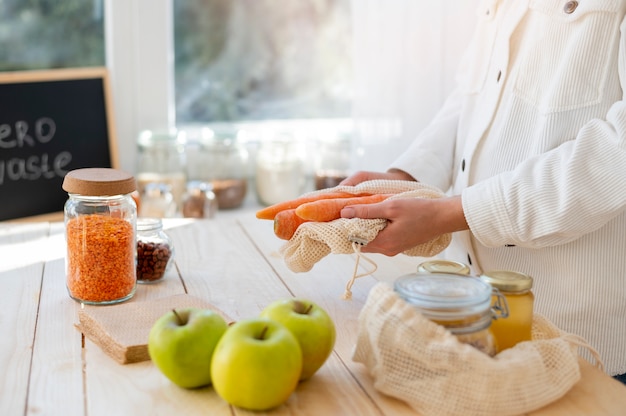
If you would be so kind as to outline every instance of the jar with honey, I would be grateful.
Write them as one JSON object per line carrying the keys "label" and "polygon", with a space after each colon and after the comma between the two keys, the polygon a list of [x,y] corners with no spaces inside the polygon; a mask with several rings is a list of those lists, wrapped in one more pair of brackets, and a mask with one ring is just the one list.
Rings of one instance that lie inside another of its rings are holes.
{"label": "jar with honey", "polygon": [[485,282],[497,289],[506,298],[509,312],[509,316],[505,319],[499,319],[494,321],[491,326],[491,330],[496,340],[497,348],[498,352],[514,346],[518,343],[524,341],[528,341],[532,339],[531,335],[534,303],[534,295],[532,291],[533,281],[532,277],[520,272],[498,270],[484,273],[480,278]]}
{"label": "jar with honey", "polygon": [[[493,319],[497,317],[498,310],[492,308],[492,297],[494,290],[489,284],[475,277],[467,277],[458,275],[438,273],[434,274],[414,273],[399,277],[394,283],[394,290],[403,300],[412,305],[425,317],[435,323],[441,325],[451,332],[461,342],[471,345],[487,355],[492,356],[496,354],[496,348],[493,336],[489,330]],[[494,296],[501,296],[496,291]]]}

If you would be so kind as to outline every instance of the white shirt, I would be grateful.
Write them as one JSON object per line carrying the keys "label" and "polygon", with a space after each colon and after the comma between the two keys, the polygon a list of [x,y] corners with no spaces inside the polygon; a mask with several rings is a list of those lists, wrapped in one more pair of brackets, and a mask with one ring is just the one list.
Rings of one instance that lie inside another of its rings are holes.
{"label": "white shirt", "polygon": [[486,0],[478,8],[478,27],[459,73],[458,88],[432,122],[391,166],[406,171],[418,180],[462,196],[463,209],[471,231],[456,233],[445,256],[469,264],[474,274],[499,269],[524,272],[534,277],[535,309],[562,329],[582,336],[599,352],[609,375],[626,373],[626,104],[624,97],[626,82],[626,0]]}

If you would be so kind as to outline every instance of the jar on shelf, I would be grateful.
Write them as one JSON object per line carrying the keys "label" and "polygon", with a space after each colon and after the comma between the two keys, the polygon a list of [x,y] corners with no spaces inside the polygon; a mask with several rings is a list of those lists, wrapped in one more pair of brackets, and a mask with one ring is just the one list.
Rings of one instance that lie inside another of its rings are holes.
{"label": "jar on shelf", "polygon": [[439,259],[430,260],[420,263],[417,268],[417,273],[441,273],[458,275],[465,276],[470,276],[470,268],[466,265],[460,262],[453,261],[449,260]]}
{"label": "jar on shelf", "polygon": [[351,142],[348,136],[335,134],[329,134],[317,140],[318,148],[316,153],[315,168],[315,189],[319,190],[337,186],[342,181],[348,177],[350,168],[351,156]]}
{"label": "jar on shelf", "polygon": [[263,205],[271,205],[286,200],[293,199],[305,192],[306,178],[301,144],[289,135],[280,138],[263,141],[258,149],[256,161],[256,190],[259,203]]}
{"label": "jar on shelf", "polygon": [[67,172],[61,187],[69,194],[64,209],[65,235],[67,249],[65,266],[66,270],[66,284],[70,297],[81,303],[98,305],[119,303],[129,299],[134,295],[136,286],[135,256],[137,207],[131,195],[136,188],[135,177],[125,172],[107,168],[86,168]]}
{"label": "jar on shelf", "polygon": [[[408,303],[412,305],[425,317],[435,323],[443,326],[456,336],[459,341],[470,345],[491,356],[496,355],[496,347],[494,338],[490,331],[492,320],[499,316],[504,317],[506,313],[498,308],[492,308],[492,293],[502,298],[490,285],[475,277],[467,277],[449,274],[431,274],[413,273],[398,278],[394,284],[394,289],[397,294]],[[503,298],[499,302],[506,302]]]}
{"label": "jar on shelf", "polygon": [[509,315],[507,319],[497,320],[492,323],[491,330],[497,342],[498,352],[510,348],[523,341],[530,341],[532,338],[532,327],[534,303],[534,295],[532,291],[533,281],[532,277],[526,274],[512,271],[498,270],[484,273],[480,278],[487,283],[498,290],[506,298],[507,302]]}
{"label": "jar on shelf", "polygon": [[205,128],[196,134],[190,134],[187,141],[188,179],[192,181],[201,181],[210,183],[217,200],[218,208],[223,210],[237,208],[241,206],[246,196],[248,187],[248,166],[249,154],[245,146],[239,142],[236,131],[232,130],[216,131],[212,129]]}
{"label": "jar on shelf", "polygon": [[210,183],[199,181],[190,181],[187,186],[187,191],[184,197],[182,213],[184,218],[213,218],[218,210],[218,201],[215,194],[212,189],[212,184]]}
{"label": "jar on shelf", "polygon": [[150,182],[144,185],[143,192],[140,197],[139,214],[140,217],[170,218],[175,216],[177,211],[177,207],[171,187],[168,183]]}
{"label": "jar on shelf", "polygon": [[163,224],[161,218],[138,218],[137,225],[136,274],[138,283],[153,283],[162,280],[172,263],[174,255],[174,248],[171,239],[163,229]]}
{"label": "jar on shelf", "polygon": [[186,173],[186,158],[185,147],[186,139],[185,135],[176,131],[166,132],[159,132],[147,130],[140,133],[138,138],[137,173],[138,193],[143,194],[147,183],[164,183],[170,186],[177,208],[181,206],[187,180]]}

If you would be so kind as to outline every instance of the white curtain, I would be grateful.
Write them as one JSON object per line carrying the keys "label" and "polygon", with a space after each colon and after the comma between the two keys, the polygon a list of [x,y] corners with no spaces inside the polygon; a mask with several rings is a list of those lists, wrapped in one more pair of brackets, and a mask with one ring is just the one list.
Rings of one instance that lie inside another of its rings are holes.
{"label": "white curtain", "polygon": [[355,96],[353,115],[355,130],[355,147],[353,167],[359,170],[384,170],[408,146],[411,141],[436,113],[453,87],[456,68],[473,31],[478,0],[352,0],[354,43]]}

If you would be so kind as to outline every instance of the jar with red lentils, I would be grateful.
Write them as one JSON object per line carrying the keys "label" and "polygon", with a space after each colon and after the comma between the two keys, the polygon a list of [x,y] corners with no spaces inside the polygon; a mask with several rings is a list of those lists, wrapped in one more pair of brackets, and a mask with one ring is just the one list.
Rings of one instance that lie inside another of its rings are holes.
{"label": "jar with red lentils", "polygon": [[87,168],[70,171],[66,174],[62,187],[69,195],[64,207],[66,250],[66,284],[70,297],[77,301],[85,304],[102,305],[118,303],[132,298],[136,288],[136,265],[135,261],[137,208],[131,193],[136,189],[135,177],[125,172],[108,168]]}

